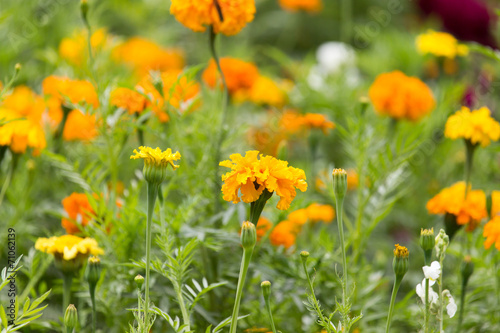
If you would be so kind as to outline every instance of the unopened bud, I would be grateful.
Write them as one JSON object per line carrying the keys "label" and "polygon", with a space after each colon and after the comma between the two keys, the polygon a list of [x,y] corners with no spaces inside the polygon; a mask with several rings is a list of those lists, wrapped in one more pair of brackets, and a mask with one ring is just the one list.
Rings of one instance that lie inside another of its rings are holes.
{"label": "unopened bud", "polygon": [[441,259],[444,258],[444,255],[447,248],[449,244],[449,238],[445,231],[442,228],[439,233],[436,237],[435,240],[435,244],[436,256]]}
{"label": "unopened bud", "polygon": [[64,319],[64,325],[70,330],[74,329],[77,325],[78,321],[78,316],[76,307],[72,304],[70,304],[67,308],[65,312]]}
{"label": "unopened bud", "polygon": [[409,252],[407,248],[396,243],[394,251],[393,267],[396,277],[402,279],[403,277],[407,272],[409,268]]}
{"label": "unopened bud", "polygon": [[247,250],[252,250],[254,247],[257,241],[257,237],[255,225],[252,223],[247,221],[243,223],[241,233],[241,243],[244,249]]}
{"label": "unopened bud", "polygon": [[347,183],[347,172],[343,169],[334,169],[332,173],[333,181],[333,187],[335,196],[337,200],[343,200],[346,194],[348,186]]}
{"label": "unopened bud", "polygon": [[435,237],[433,228],[429,229],[421,229],[420,240],[420,245],[424,252],[425,258],[425,264],[429,266],[432,255],[432,250],[434,249],[435,243]]}
{"label": "unopened bud", "polygon": [[264,281],[261,283],[261,287],[264,299],[268,299],[270,297],[271,291],[271,283],[268,281]]}
{"label": "unopened bud", "polygon": [[138,289],[141,289],[144,282],[144,278],[141,274],[137,275],[134,279],[134,280],[136,284]]}

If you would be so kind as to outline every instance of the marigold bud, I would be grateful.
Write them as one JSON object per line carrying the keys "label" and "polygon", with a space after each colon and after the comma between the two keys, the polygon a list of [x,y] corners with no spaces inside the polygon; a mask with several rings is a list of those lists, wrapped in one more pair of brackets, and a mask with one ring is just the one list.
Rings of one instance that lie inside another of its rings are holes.
{"label": "marigold bud", "polygon": [[78,315],[76,307],[72,304],[70,304],[67,308],[65,312],[64,319],[64,325],[70,330],[74,329],[76,326],[78,322]]}
{"label": "marigold bud", "polygon": [[264,298],[267,299],[270,297],[271,291],[271,283],[268,281],[264,281],[261,283],[261,287],[263,295]]}
{"label": "marigold bud", "polygon": [[80,5],[80,9],[82,17],[85,23],[87,24],[87,19],[89,5],[88,7],[88,1],[86,0],[81,0]]}
{"label": "marigold bud", "polygon": [[473,273],[474,269],[474,264],[471,259],[471,256],[467,255],[468,256],[465,256],[463,261],[461,265],[461,273],[464,285],[467,285],[470,277]]}
{"label": "marigold bud", "polygon": [[420,241],[420,245],[424,252],[425,258],[425,263],[427,266],[430,262],[432,255],[432,251],[435,245],[435,237],[433,228],[429,229],[421,229]]}
{"label": "marigold bud", "polygon": [[134,280],[136,284],[138,289],[141,289],[144,282],[144,277],[142,275],[138,274],[134,279]]}
{"label": "marigold bud", "polygon": [[409,268],[409,252],[407,248],[396,243],[394,251],[393,268],[397,278],[401,278],[402,279],[404,275],[405,275]]}
{"label": "marigold bud", "polygon": [[333,179],[333,187],[335,196],[337,200],[341,200],[345,197],[347,190],[348,187],[347,182],[347,172],[343,169],[334,169],[332,173]]}
{"label": "marigold bud", "polygon": [[22,66],[20,63],[16,63],[15,66],[15,71],[17,72],[21,70]]}
{"label": "marigold bud", "polygon": [[252,250],[254,247],[256,243],[257,239],[256,229],[254,224],[248,221],[243,223],[241,231],[241,243],[244,249],[247,250]]}
{"label": "marigold bud", "polygon": [[90,256],[92,257],[89,257],[87,267],[85,273],[85,277],[87,281],[91,287],[95,287],[100,278],[101,272],[101,262],[99,258],[94,256]]}

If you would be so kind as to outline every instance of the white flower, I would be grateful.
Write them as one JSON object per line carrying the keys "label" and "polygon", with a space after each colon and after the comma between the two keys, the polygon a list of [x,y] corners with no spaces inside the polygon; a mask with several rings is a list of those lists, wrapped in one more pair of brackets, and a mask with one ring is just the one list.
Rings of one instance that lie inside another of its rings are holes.
{"label": "white flower", "polygon": [[429,280],[434,281],[438,279],[441,273],[441,267],[439,262],[437,261],[433,261],[430,266],[425,266],[422,268],[426,279],[431,279]]}
{"label": "white flower", "polygon": [[[429,302],[431,303],[435,303],[437,302],[439,297],[437,293],[433,290],[431,286],[436,283],[435,282],[435,281],[429,279]],[[416,288],[416,292],[423,302],[425,303],[425,285],[426,279],[424,278],[421,284],[417,284]]]}
{"label": "white flower", "polygon": [[449,291],[450,290],[444,290],[443,293],[443,298],[445,298],[445,296],[448,300],[448,303],[446,307],[447,311],[447,313],[450,317],[451,318],[454,316],[457,310],[457,306],[455,302],[453,297]]}
{"label": "white flower", "polygon": [[327,42],[319,46],[316,53],[316,57],[319,65],[321,69],[329,73],[336,73],[343,66],[347,64],[353,64],[355,60],[355,51],[348,45],[344,43],[340,42]]}

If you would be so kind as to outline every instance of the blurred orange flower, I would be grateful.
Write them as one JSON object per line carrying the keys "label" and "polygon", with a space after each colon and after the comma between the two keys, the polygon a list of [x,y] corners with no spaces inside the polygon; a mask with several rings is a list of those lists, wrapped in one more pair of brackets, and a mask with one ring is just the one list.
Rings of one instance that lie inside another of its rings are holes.
{"label": "blurred orange flower", "polygon": [[491,220],[484,226],[483,235],[483,236],[487,238],[484,243],[484,245],[485,249],[489,249],[494,243],[497,249],[500,250],[500,215],[495,215],[497,216],[493,216]]}
{"label": "blurred orange flower", "polygon": [[222,33],[226,35],[234,35],[240,32],[240,30],[253,20],[256,9],[254,0],[171,0],[170,13],[181,23],[188,28],[196,32],[204,32],[207,26],[212,25],[215,33]]}
{"label": "blurred orange flower", "polygon": [[292,223],[294,223],[300,226],[306,224],[309,218],[307,209],[299,209],[294,211],[289,214],[287,219]]}
{"label": "blurred orange flower", "polygon": [[465,198],[465,193],[466,187],[465,182],[458,182],[450,187],[442,190],[430,200],[427,203],[426,207],[430,214],[444,214],[448,213],[456,216],[456,220],[459,225],[467,225],[467,230],[472,231],[477,225],[481,219],[487,217],[486,204],[486,198],[485,193],[481,190],[469,190]]}
{"label": "blurred orange flower", "polygon": [[256,201],[265,189],[271,193],[276,192],[280,199],[276,207],[281,210],[285,210],[289,208],[290,204],[296,195],[296,188],[304,192],[307,188],[306,177],[304,171],[300,169],[288,166],[288,162],[279,160],[271,156],[260,155],[260,160],[258,151],[247,151],[245,156],[238,154],[232,154],[229,160],[220,162],[220,166],[231,168],[232,170],[222,176],[224,183],[222,187],[223,196],[224,200],[236,203],[242,201],[248,203]]}
{"label": "blurred orange flower", "polygon": [[75,192],[62,200],[62,204],[67,214],[68,218],[62,218],[62,226],[68,234],[74,234],[79,232],[80,230],[79,226],[84,227],[89,223],[95,213],[92,208],[89,202],[86,194],[82,193],[77,193]]}
{"label": "blurred orange flower", "polygon": [[5,98],[0,106],[0,122],[7,122],[0,127],[0,145],[9,146],[12,151],[20,154],[25,152],[28,147],[35,148],[35,153],[46,147],[46,140],[42,125],[42,115],[45,109],[44,99],[37,95],[29,88],[25,86],[19,86],[14,89],[12,93]]}
{"label": "blurred orange flower", "polygon": [[76,109],[70,112],[66,121],[63,132],[63,139],[67,141],[79,140],[84,141],[89,141],[95,138],[98,134],[96,120],[96,115],[84,114],[80,110]]}
{"label": "blurred orange flower", "polygon": [[399,71],[392,71],[394,72],[380,74],[371,86],[369,90],[369,95],[375,109],[379,114],[388,115],[395,119],[407,119],[413,121],[417,121],[424,116],[431,112],[435,106],[435,101],[431,91],[428,86],[419,79],[415,77],[410,77]]}
{"label": "blurred orange flower", "polygon": [[317,12],[321,10],[322,8],[322,1],[320,0],[279,0],[281,7],[287,10],[292,11],[297,11],[301,10],[311,12]]}
{"label": "blurred orange flower", "polygon": [[335,217],[335,212],[334,208],[330,205],[323,204],[313,203],[306,208],[306,210],[309,221],[314,222],[318,222],[331,223]]}
{"label": "blurred orange flower", "polygon": [[303,121],[305,127],[311,129],[321,129],[325,134],[327,133],[329,129],[333,129],[335,128],[335,124],[331,121],[328,120],[325,115],[316,113],[307,113],[303,116],[302,123]]}
{"label": "blurred orange flower", "polygon": [[151,70],[165,71],[174,69],[179,70],[184,67],[184,59],[183,52],[178,49],[166,49],[151,41],[138,37],[133,37],[115,48],[112,52],[112,57],[116,60],[125,63],[134,69],[138,75],[142,76]]}
{"label": "blurred orange flower", "polygon": [[120,87],[115,89],[111,92],[110,99],[110,104],[123,109],[127,110],[129,114],[140,113],[146,108],[146,104],[147,100],[145,96],[138,92],[134,90],[127,88]]}
{"label": "blurred orange flower", "polygon": [[271,78],[263,76],[259,76],[249,90],[247,98],[251,101],[256,104],[263,105],[267,105],[277,107],[281,107],[285,104],[286,100],[286,94]]}
{"label": "blurred orange flower", "polygon": [[[225,78],[229,93],[233,94],[239,90],[246,90],[250,89],[259,77],[259,73],[257,67],[252,63],[234,58],[227,58],[220,58],[220,64]],[[221,84],[220,79],[215,61],[212,59],[202,75],[203,80],[210,88],[215,88],[217,83]]]}
{"label": "blurred orange flower", "polygon": [[275,228],[271,232],[270,237],[270,241],[272,245],[277,246],[283,246],[288,249],[296,243],[296,239],[297,235],[300,230],[300,228],[297,224],[290,221],[285,220],[277,224]]}
{"label": "blurred orange flower", "polygon": [[491,208],[491,218],[496,217],[494,216],[500,215],[500,191],[492,191],[491,198],[492,203]]}
{"label": "blurred orange flower", "polygon": [[[59,55],[70,63],[77,66],[82,65],[88,56],[88,49],[87,32],[83,30],[75,32],[72,37],[68,38],[63,38],[59,45]],[[91,46],[93,52],[100,49],[105,46],[108,36],[105,28],[100,28],[93,33],[91,37]]]}

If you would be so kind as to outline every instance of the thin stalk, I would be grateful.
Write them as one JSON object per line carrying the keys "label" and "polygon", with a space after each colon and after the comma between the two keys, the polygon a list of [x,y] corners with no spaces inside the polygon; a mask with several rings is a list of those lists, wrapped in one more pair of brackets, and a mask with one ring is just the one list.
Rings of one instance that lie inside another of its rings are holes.
{"label": "thin stalk", "polygon": [[[344,306],[346,305],[347,291],[347,268],[344,237],[343,224],[343,198],[336,200],[336,208],[338,225],[340,242],[342,253],[342,257],[343,273],[342,294],[343,292],[342,305]],[[347,327],[346,323],[343,323],[345,328]]]}
{"label": "thin stalk", "polygon": [[472,171],[473,161],[473,156],[475,151],[476,145],[473,145],[469,140],[465,140],[466,149],[466,153],[465,174],[465,180],[466,186],[465,195],[466,197],[469,190],[470,180]]}
{"label": "thin stalk", "polygon": [[273,333],[277,333],[275,326],[271,309],[270,300],[268,297],[266,298],[265,299],[265,304],[266,308],[269,318],[271,325],[272,331]]}
{"label": "thin stalk", "polygon": [[188,326],[186,326],[186,331],[190,332],[190,319],[188,311],[187,311],[185,303],[182,294],[181,286],[179,284],[175,283],[175,290],[179,304],[181,311],[183,319],[184,324]]}
{"label": "thin stalk", "polygon": [[216,50],[215,43],[217,35],[214,31],[213,27],[211,25],[209,35],[209,41],[211,54],[215,62],[222,81],[223,87],[222,111],[222,115],[218,133],[219,135],[215,142],[214,163],[215,176],[214,183],[214,198],[215,202],[214,206],[215,212],[219,211],[220,202],[219,198],[220,196],[220,181],[218,175],[218,171],[220,159],[221,151],[221,147],[226,135],[225,126],[227,116],[228,102],[228,90],[226,80],[220,64],[220,61]]}
{"label": "thin stalk", "polygon": [[55,152],[59,152],[62,146],[63,134],[65,126],[68,116],[71,111],[70,109],[63,105],[62,104],[63,117],[54,135],[55,145],[54,143],[54,148]]}
{"label": "thin stalk", "polygon": [[384,332],[388,333],[390,328],[394,307],[396,296],[400,286],[402,279],[402,277],[398,278],[397,276],[396,278],[393,287],[390,304],[387,320],[386,327],[386,331]]}
{"label": "thin stalk", "polygon": [[145,320],[145,332],[143,333],[148,333],[147,329],[149,326],[149,299],[150,277],[150,255],[151,249],[152,227],[152,219],[159,186],[158,184],[150,184],[149,181],[147,185],[148,193],[147,203],[148,205],[147,215],[146,238],[146,267],[145,290],[145,312],[144,316]]}
{"label": "thin stalk", "polygon": [[465,299],[467,282],[464,279],[462,282],[461,288],[460,305],[458,323],[456,333],[460,332],[461,330],[463,320],[463,316],[465,305]]}
{"label": "thin stalk", "polygon": [[[314,301],[314,305],[316,309],[316,312],[320,318],[320,319],[322,322],[326,322],[326,320],[319,306],[319,304],[316,297],[314,292],[312,280],[310,278],[307,267],[307,264],[304,260],[303,262],[303,268],[306,275],[309,286],[311,293],[311,295]],[[328,327],[328,332],[330,332],[329,328]]]}
{"label": "thin stalk", "polygon": [[66,310],[70,303],[71,289],[72,281],[73,277],[71,273],[65,273],[67,272],[63,273],[63,305],[62,303],[63,309],[63,317]]}
{"label": "thin stalk", "polygon": [[441,269],[441,274],[439,277],[439,296],[440,302],[439,309],[440,333],[444,332],[443,328],[444,326],[443,320],[444,318],[443,312],[444,308],[444,301],[442,293],[443,291],[443,276],[444,272],[443,265],[443,254],[440,259],[440,263],[442,270]]}
{"label": "thin stalk", "polygon": [[141,301],[142,297],[140,289],[138,287],[137,291],[138,299],[138,326],[139,332],[143,332],[143,324],[142,326],[144,316],[143,315],[141,311]]}
{"label": "thin stalk", "polygon": [[243,292],[243,288],[247,273],[249,264],[253,253],[253,248],[250,250],[244,250],[241,264],[236,294],[234,307],[233,310],[230,328],[230,333],[236,333],[237,325],[239,310],[241,299]]}
{"label": "thin stalk", "polygon": [[95,333],[96,329],[96,311],[95,292],[95,284],[94,286],[90,286],[90,290],[89,290],[92,306],[92,333]]}
{"label": "thin stalk", "polygon": [[350,39],[350,34],[352,22],[352,17],[351,0],[342,0],[341,3],[342,17],[341,36],[341,40],[345,43],[349,43]]}
{"label": "thin stalk", "polygon": [[12,153],[12,162],[10,170],[4,183],[1,189],[0,196],[0,206],[1,206],[6,193],[8,188],[12,181],[16,170],[20,155],[16,153]]}
{"label": "thin stalk", "polygon": [[424,332],[427,333],[429,332],[429,322],[430,312],[429,293],[429,279],[426,279],[425,282],[425,301],[424,326]]}

